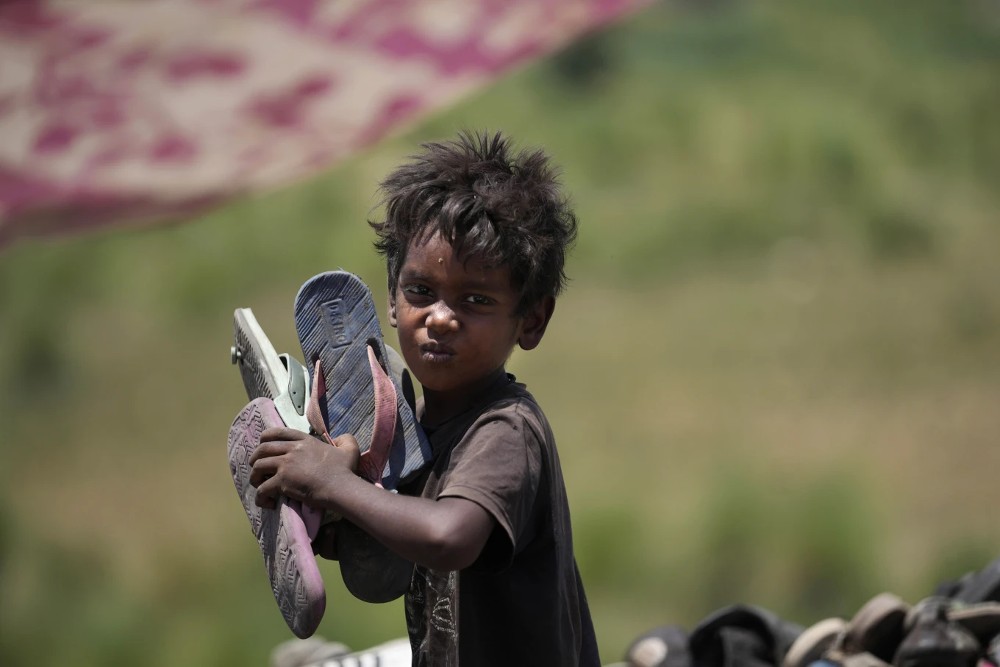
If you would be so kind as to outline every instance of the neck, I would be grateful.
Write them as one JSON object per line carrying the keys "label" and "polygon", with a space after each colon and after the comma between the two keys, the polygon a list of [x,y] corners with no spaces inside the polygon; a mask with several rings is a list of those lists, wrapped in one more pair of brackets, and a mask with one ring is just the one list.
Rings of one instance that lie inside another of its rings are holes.
{"label": "neck", "polygon": [[440,392],[423,387],[424,410],[421,421],[425,427],[434,428],[471,408],[498,385],[507,383],[507,376],[504,366],[496,370],[475,383],[459,390]]}

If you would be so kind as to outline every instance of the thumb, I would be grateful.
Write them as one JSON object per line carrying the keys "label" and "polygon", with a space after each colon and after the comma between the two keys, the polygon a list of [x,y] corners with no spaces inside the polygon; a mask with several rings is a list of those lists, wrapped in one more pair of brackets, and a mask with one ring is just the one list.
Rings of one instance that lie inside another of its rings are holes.
{"label": "thumb", "polygon": [[348,456],[347,462],[351,470],[357,472],[361,454],[359,445],[353,435],[348,434],[344,434],[332,440],[331,443],[339,450]]}

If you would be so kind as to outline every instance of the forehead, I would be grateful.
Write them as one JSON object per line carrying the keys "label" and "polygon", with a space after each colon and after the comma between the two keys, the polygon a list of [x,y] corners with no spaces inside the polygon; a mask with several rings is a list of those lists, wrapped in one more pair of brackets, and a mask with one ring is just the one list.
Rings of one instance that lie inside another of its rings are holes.
{"label": "forehead", "polygon": [[400,277],[409,276],[421,277],[426,279],[455,280],[513,288],[509,268],[505,266],[485,261],[481,256],[465,253],[457,253],[451,243],[438,233],[425,239],[413,241],[409,247],[400,271]]}

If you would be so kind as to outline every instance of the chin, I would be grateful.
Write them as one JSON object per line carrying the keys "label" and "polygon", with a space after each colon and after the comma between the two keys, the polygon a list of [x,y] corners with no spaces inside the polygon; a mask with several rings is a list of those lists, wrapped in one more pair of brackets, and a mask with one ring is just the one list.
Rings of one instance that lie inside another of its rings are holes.
{"label": "chin", "polygon": [[429,374],[425,373],[425,377],[419,381],[424,391],[430,391],[440,393],[445,393],[452,392],[462,387],[462,383],[456,382],[453,374],[449,374],[448,377],[442,377],[433,373]]}

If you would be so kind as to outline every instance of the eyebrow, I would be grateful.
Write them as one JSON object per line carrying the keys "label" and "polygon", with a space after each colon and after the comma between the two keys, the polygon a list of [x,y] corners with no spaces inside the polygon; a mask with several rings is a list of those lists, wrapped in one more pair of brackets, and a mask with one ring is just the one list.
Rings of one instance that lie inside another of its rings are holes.
{"label": "eyebrow", "polygon": [[[460,284],[461,291],[471,291],[488,293],[492,293],[502,291],[503,287],[488,284],[484,281],[472,280],[466,280]],[[416,269],[404,269],[400,271],[398,283],[413,282],[418,282],[435,283],[434,279],[428,274]]]}
{"label": "eyebrow", "polygon": [[426,281],[430,281],[430,276],[420,271],[404,268],[399,271],[399,281],[403,281],[404,277],[408,280]]}

